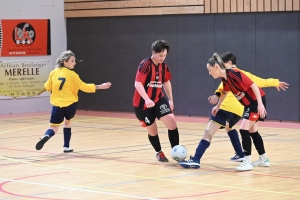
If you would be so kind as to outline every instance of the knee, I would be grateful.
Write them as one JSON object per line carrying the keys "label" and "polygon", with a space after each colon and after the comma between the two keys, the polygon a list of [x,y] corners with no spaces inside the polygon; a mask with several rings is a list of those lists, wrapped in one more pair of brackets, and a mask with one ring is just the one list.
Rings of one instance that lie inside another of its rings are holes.
{"label": "knee", "polygon": [[177,125],[175,119],[173,118],[170,122],[167,128],[170,130],[173,130],[177,128]]}
{"label": "knee", "polygon": [[68,128],[69,127],[71,126],[71,121],[69,120],[65,120],[64,123],[64,127]]}
{"label": "knee", "polygon": [[232,130],[231,128],[227,127],[225,127],[226,132],[228,132]]}

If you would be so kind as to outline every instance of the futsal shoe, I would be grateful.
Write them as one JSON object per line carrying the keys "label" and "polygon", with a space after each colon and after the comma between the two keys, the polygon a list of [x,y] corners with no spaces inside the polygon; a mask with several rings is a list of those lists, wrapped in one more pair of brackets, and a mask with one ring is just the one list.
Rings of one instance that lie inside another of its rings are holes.
{"label": "futsal shoe", "polygon": [[48,135],[45,135],[44,137],[40,139],[40,140],[36,145],[36,150],[38,150],[42,149],[44,145],[50,138]]}
{"label": "futsal shoe", "polygon": [[245,158],[246,157],[241,157],[236,154],[231,158],[229,159],[233,162],[242,162]]}
{"label": "futsal shoe", "polygon": [[157,161],[164,162],[168,162],[168,159],[167,159],[162,151],[161,151],[157,153],[156,154],[156,158],[159,160]]}
{"label": "futsal shoe", "polygon": [[249,161],[245,159],[244,159],[242,163],[237,167],[236,168],[237,171],[249,171],[253,169],[253,167],[250,161]]}
{"label": "futsal shoe", "polygon": [[73,149],[69,147],[64,147],[63,150],[64,154],[65,153],[73,152]]}
{"label": "futsal shoe", "polygon": [[186,161],[185,160],[180,162],[179,163],[180,166],[184,168],[193,168],[197,169],[200,168],[200,161],[193,160],[193,158],[194,157],[190,156],[190,159]]}
{"label": "futsal shoe", "polygon": [[264,161],[260,159],[254,162],[252,162],[252,165],[255,167],[259,166],[264,167],[269,167],[270,166],[270,162],[269,159],[267,159]]}

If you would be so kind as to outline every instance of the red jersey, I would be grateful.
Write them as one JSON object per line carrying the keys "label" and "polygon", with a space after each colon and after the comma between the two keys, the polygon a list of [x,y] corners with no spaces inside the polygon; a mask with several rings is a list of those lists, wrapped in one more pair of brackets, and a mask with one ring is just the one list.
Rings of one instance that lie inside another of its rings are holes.
{"label": "red jersey", "polygon": [[[233,94],[237,99],[243,106],[248,106],[253,103],[257,100],[255,95],[251,87],[250,86],[254,83],[245,74],[237,69],[226,69],[227,80],[224,78],[222,78],[223,87],[223,91],[231,91]],[[261,89],[259,87],[259,89],[261,96],[265,96],[265,92]]]}
{"label": "red jersey", "polygon": [[[135,81],[140,82],[141,82],[149,98],[155,103],[159,101],[164,95],[162,91],[163,83],[167,82],[167,81],[171,80],[171,75],[169,70],[167,64],[163,63],[160,63],[156,66],[151,59],[152,58],[146,58],[139,64],[138,69],[136,75]],[[136,89],[135,89],[134,93],[133,102],[133,106],[139,108],[146,109],[145,101],[140,95]]]}

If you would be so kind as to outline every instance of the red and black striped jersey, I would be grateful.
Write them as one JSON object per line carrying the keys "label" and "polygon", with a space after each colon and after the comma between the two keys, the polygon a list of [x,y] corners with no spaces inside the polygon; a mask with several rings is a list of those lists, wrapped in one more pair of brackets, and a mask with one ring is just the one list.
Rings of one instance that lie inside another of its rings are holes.
{"label": "red and black striped jersey", "polygon": [[[160,63],[156,66],[153,62],[151,58],[146,58],[139,64],[135,79],[136,80],[134,81],[141,82],[144,87],[145,90],[151,100],[155,103],[159,101],[164,95],[162,90],[163,84],[164,83],[170,80],[171,80],[171,75],[169,70],[167,64],[163,63]],[[135,89],[134,93],[133,102],[133,106],[139,108],[146,109],[145,101],[140,95],[136,89]]]}
{"label": "red and black striped jersey", "polygon": [[[250,87],[253,83],[244,73],[237,69],[236,69],[230,68],[232,69],[226,69],[227,80],[224,78],[222,78],[223,87],[223,91],[231,91],[233,94],[242,105],[247,106],[255,102],[256,102],[256,97],[251,87]],[[259,89],[261,96],[265,96],[265,92],[261,89],[259,87]]]}

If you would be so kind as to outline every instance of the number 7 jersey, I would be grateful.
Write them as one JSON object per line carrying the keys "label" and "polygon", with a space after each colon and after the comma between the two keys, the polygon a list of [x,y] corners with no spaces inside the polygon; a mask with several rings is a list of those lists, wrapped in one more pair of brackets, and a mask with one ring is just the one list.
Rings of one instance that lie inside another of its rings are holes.
{"label": "number 7 jersey", "polygon": [[95,84],[88,84],[82,81],[77,73],[65,67],[58,67],[52,71],[51,72],[46,83],[44,85],[45,89],[49,92],[51,91],[50,99],[50,103],[54,106],[62,107],[66,107],[72,104],[73,103],[78,101],[78,91],[81,90],[84,92],[90,93],[94,93],[95,91]]}

